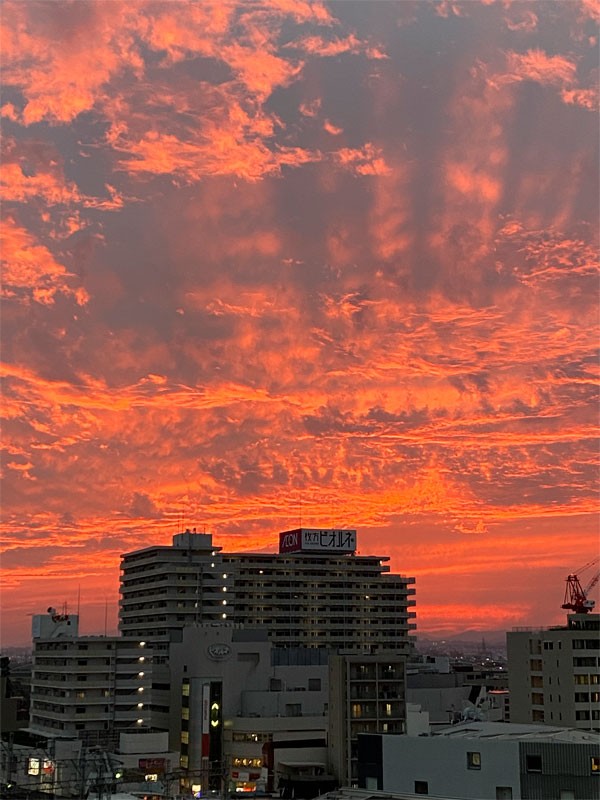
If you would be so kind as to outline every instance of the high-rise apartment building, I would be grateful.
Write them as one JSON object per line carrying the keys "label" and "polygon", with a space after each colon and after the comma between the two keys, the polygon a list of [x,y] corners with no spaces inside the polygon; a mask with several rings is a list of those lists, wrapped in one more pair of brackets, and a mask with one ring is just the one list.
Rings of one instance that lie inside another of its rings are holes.
{"label": "high-rise apartment building", "polygon": [[123,634],[150,637],[154,640],[180,638],[182,628],[189,624],[226,621],[268,628],[273,642],[278,647],[300,646],[325,647],[363,652],[406,649],[410,644],[409,633],[413,628],[414,579],[390,573],[387,557],[356,555],[356,531],[327,529],[300,529],[281,533],[279,553],[225,553],[213,545],[211,535],[189,532],[174,536],[172,546],[150,547],[127,554],[122,557],[120,628]]}
{"label": "high-rise apartment building", "polygon": [[534,630],[515,630],[507,633],[507,642],[511,723],[540,723],[600,731],[600,614],[568,614],[566,626]]}

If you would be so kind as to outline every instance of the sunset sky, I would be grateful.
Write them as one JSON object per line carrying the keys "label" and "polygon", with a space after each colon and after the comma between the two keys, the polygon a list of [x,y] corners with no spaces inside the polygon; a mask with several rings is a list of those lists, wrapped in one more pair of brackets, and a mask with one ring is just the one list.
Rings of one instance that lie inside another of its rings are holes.
{"label": "sunset sky", "polygon": [[278,531],[303,526],[356,527],[361,554],[390,554],[392,570],[416,577],[418,632],[504,629],[561,622],[565,576],[598,555],[597,371],[598,317],[598,2],[519,2],[246,0],[242,2],[7,2],[2,8],[2,126],[3,640],[8,645],[30,641],[30,614],[80,601],[83,633],[116,626],[120,553],[166,542],[184,526],[209,532],[226,551],[276,549]]}

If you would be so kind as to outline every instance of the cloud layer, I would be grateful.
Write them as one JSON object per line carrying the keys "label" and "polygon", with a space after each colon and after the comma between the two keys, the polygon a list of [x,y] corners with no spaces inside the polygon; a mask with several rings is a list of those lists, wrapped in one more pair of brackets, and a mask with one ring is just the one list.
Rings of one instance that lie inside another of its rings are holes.
{"label": "cloud layer", "polygon": [[115,611],[119,553],[153,542],[166,542],[184,524],[211,531],[225,549],[275,548],[277,531],[300,524],[357,526],[361,551],[392,555],[392,569],[417,576],[418,625],[422,629],[550,624],[561,618],[562,579],[597,552],[597,377],[598,307],[597,20],[593,2],[506,2],[196,3],[10,2],[3,9],[3,257],[4,627],[9,641],[28,641],[27,614],[81,596],[85,628],[103,625],[103,597]]}

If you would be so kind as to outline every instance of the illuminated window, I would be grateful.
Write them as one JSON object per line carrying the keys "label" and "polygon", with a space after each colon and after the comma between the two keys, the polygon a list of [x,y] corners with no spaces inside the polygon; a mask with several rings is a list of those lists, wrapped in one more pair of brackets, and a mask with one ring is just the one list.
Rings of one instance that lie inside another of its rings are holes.
{"label": "illuminated window", "polygon": [[187,744],[189,743],[189,732],[185,731],[184,731],[182,732],[181,733],[181,742]]}
{"label": "illuminated window", "polygon": [[28,765],[28,775],[40,775],[40,760],[37,758],[29,758]]}
{"label": "illuminated window", "polygon": [[481,769],[481,754],[478,752],[467,752],[467,763],[468,769]]}
{"label": "illuminated window", "polygon": [[600,756],[591,756],[591,772],[594,774],[600,774]]}

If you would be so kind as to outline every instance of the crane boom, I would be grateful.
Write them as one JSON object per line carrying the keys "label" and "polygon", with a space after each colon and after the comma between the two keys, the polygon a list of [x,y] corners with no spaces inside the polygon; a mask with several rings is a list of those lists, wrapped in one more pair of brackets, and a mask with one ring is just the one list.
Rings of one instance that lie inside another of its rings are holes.
{"label": "crane boom", "polygon": [[[587,598],[589,591],[593,588],[600,578],[600,571],[597,571],[584,589],[581,584],[577,573],[573,573],[567,576],[564,600],[561,608],[571,610],[577,613],[589,613],[595,606],[595,601]],[[579,572],[598,562],[598,557],[584,566]]]}

